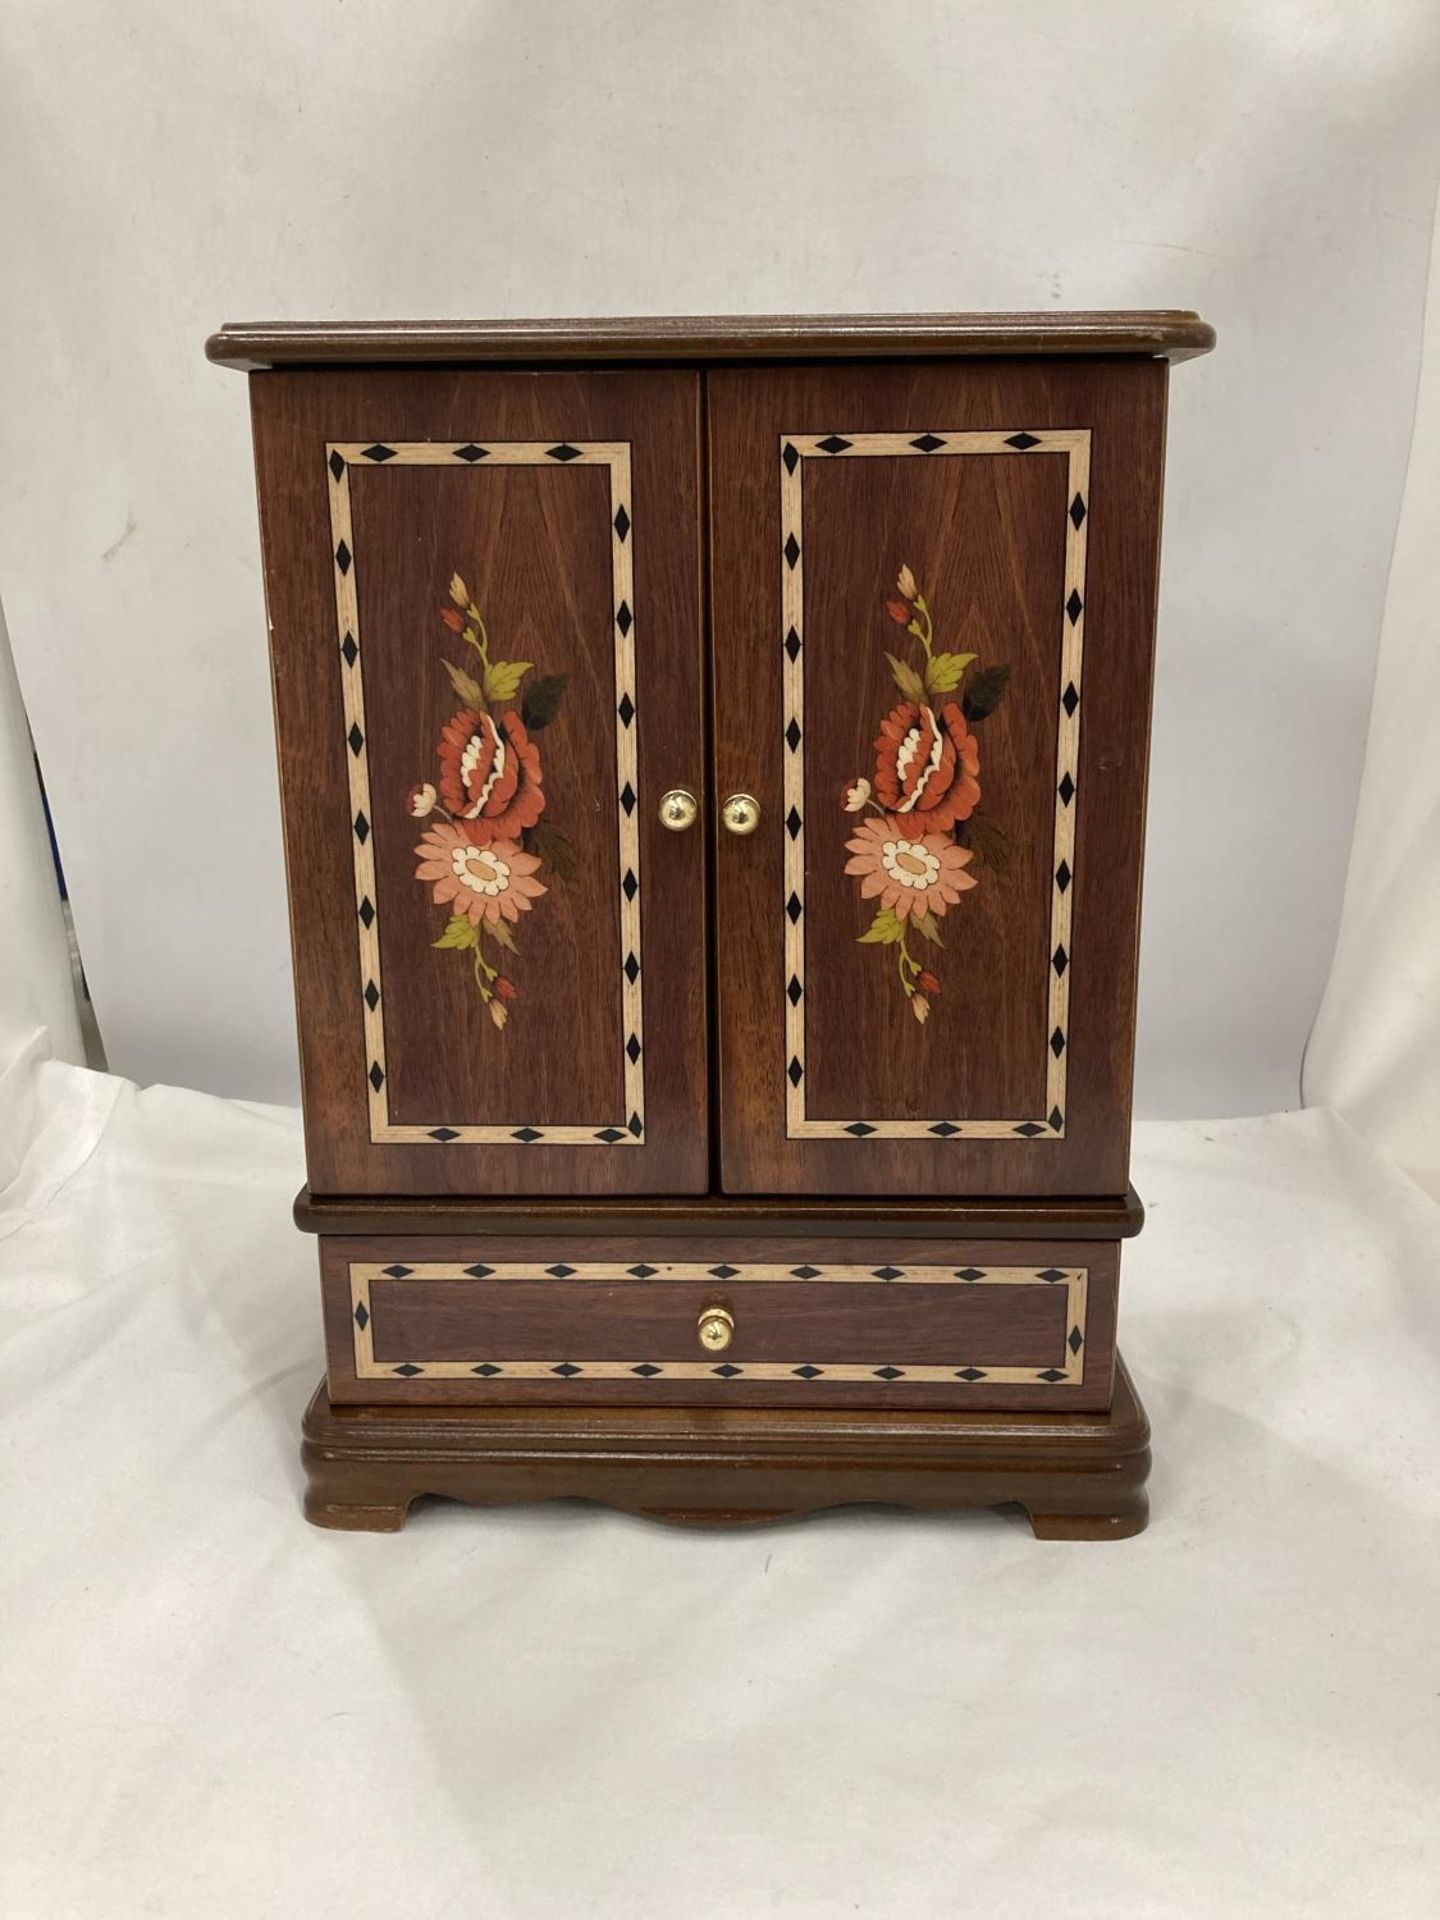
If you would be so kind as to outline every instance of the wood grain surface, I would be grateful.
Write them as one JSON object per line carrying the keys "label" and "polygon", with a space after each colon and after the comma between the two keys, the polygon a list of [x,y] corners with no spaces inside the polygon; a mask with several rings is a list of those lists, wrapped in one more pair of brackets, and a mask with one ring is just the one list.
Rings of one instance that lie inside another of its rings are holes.
{"label": "wood grain surface", "polygon": [[227,324],[206,342],[210,359],[242,369],[283,365],[382,365],[472,361],[530,364],[632,360],[655,362],[958,355],[1134,355],[1182,360],[1211,350],[1215,330],[1189,310],[1116,312],[1005,312],[931,315],[716,316],[401,322],[248,322]]}

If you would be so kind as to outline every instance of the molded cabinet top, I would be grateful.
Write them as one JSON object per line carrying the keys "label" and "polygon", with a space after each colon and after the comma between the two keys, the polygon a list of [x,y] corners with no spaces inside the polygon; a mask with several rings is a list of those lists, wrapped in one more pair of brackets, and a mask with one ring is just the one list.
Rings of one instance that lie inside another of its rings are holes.
{"label": "molded cabinet top", "polygon": [[1190,310],[994,313],[934,315],[740,316],[461,321],[247,322],[227,324],[206,342],[209,359],[245,370],[275,366],[634,361],[684,362],[968,356],[1123,355],[1180,360],[1206,353],[1215,343],[1215,330]]}

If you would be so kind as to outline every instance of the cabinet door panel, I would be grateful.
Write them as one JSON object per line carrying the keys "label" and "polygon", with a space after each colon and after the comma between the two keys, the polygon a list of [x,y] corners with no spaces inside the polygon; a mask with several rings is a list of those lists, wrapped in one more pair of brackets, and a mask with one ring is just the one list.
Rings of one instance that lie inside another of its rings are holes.
{"label": "cabinet door panel", "polygon": [[710,378],[716,794],[746,789],[761,801],[761,828],[748,838],[717,836],[722,1178],[728,1190],[1052,1194],[1124,1191],[1127,1175],[1136,941],[1166,373],[1159,363],[1094,363],[720,372]]}
{"label": "cabinet door panel", "polygon": [[293,917],[311,1185],[320,1192],[484,1192],[499,1184],[539,1193],[698,1191],[706,1186],[703,836],[661,831],[656,802],[668,786],[702,788],[697,377],[687,375],[426,373],[263,373],[252,384]]}

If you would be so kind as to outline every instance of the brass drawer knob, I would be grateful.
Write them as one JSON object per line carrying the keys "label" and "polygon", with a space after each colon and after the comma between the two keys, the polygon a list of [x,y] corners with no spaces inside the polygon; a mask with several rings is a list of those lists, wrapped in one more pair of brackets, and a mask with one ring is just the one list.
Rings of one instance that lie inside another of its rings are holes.
{"label": "brass drawer knob", "polygon": [[699,806],[695,795],[686,788],[676,788],[667,791],[660,800],[658,812],[661,825],[672,832],[683,832],[692,827],[698,816]]}
{"label": "brass drawer knob", "polygon": [[734,1318],[728,1310],[719,1306],[709,1306],[700,1314],[697,1330],[700,1342],[703,1348],[712,1353],[724,1351],[730,1345],[734,1330]]}
{"label": "brass drawer knob", "polygon": [[722,809],[723,824],[730,833],[740,836],[751,834],[759,824],[761,809],[758,801],[749,793],[737,792],[726,800]]}

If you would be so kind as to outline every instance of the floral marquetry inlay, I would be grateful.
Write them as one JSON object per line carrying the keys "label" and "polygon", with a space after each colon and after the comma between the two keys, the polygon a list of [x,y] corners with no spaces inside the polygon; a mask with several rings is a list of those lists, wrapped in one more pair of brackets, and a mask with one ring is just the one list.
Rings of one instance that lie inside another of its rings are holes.
{"label": "floral marquetry inlay", "polygon": [[456,695],[466,704],[444,725],[437,748],[438,786],[427,781],[411,789],[406,803],[413,818],[433,820],[415,851],[420,863],[415,877],[432,888],[434,901],[451,909],[449,921],[435,946],[468,954],[477,989],[494,1025],[503,1030],[520,989],[498,963],[519,952],[512,929],[548,889],[540,874],[573,875],[576,855],[567,837],[550,821],[541,821],[547,804],[537,735],[557,717],[566,686],[565,675],[536,673],[533,662],[492,658],[487,623],[458,572],[449,582],[451,605],[440,610],[443,623],[471,653],[464,665],[447,656],[441,660]]}
{"label": "floral marquetry inlay", "polygon": [[979,666],[977,653],[951,651],[937,645],[932,613],[909,564],[902,564],[887,612],[911,640],[911,658],[885,654],[902,700],[884,718],[875,745],[874,784],[861,775],[848,784],[842,802],[850,814],[873,809],[846,845],[851,857],[844,871],[858,878],[861,899],[878,901],[873,919],[858,940],[894,951],[897,981],[917,1021],[923,1026],[941,989],[938,954],[926,965],[911,950],[912,931],[933,949],[944,949],[940,921],[978,881],[972,862],[1004,871],[1005,843],[1002,831],[978,809],[981,798],[979,744],[972,727],[996,709],[1010,676],[1009,665]]}

